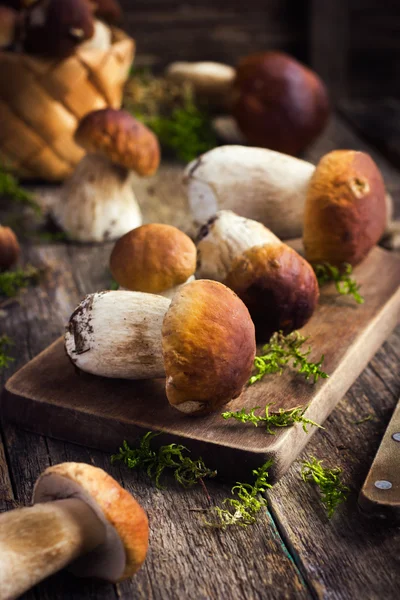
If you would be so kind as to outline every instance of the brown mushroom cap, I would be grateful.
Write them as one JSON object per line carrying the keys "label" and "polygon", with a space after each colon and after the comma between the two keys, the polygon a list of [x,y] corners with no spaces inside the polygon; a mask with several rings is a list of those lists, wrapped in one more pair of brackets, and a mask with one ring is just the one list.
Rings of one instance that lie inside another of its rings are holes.
{"label": "brown mushroom cap", "polygon": [[261,341],[268,341],[274,332],[281,330],[286,334],[305,325],[312,315],[318,302],[319,294],[318,283],[314,272],[310,264],[291,248],[285,244],[256,246],[249,249],[234,260],[230,271],[224,283],[235,291],[247,307],[255,325],[257,339]]}
{"label": "brown mushroom cap", "polygon": [[141,226],[127,233],[116,242],[110,258],[110,267],[113,278],[122,286],[128,290],[152,293],[159,293],[181,284],[194,274],[196,267],[196,247],[190,238],[181,231],[173,226],[154,223]]}
{"label": "brown mushroom cap", "polygon": [[325,262],[338,266],[348,263],[355,265],[361,262],[375,244],[379,241],[385,229],[387,210],[385,198],[385,187],[380,171],[369,155],[362,152],[347,150],[338,150],[329,153],[321,159],[312,178],[308,189],[305,206],[303,237],[306,259],[314,264]]}
{"label": "brown mushroom cap", "polygon": [[273,50],[250,55],[239,62],[234,87],[234,97],[232,107],[232,113],[245,137],[251,145],[264,147],[288,154],[297,155],[316,138],[326,125],[329,114],[329,101],[325,86],[315,73],[288,55]]}
{"label": "brown mushroom cap", "polygon": [[94,11],[96,16],[110,24],[115,23],[121,20],[122,14],[122,8],[117,0],[89,0],[94,6]]}
{"label": "brown mushroom cap", "polygon": [[164,363],[166,374],[166,392],[170,404],[185,413],[199,415],[208,413],[218,409],[231,400],[239,396],[252,371],[256,348],[254,327],[247,308],[234,292],[220,283],[207,280],[199,280],[187,284],[175,295],[164,319],[162,331]]}
{"label": "brown mushroom cap", "polygon": [[[92,7],[87,0],[51,0],[47,3],[37,3],[28,14],[25,41],[25,48],[28,53],[41,54],[51,57],[65,57],[74,52],[76,46],[82,42],[91,38],[94,33],[94,20]],[[41,14],[38,19],[35,14]]]}
{"label": "brown mushroom cap", "polygon": [[[123,545],[125,553],[125,567],[119,576],[120,580],[130,577],[140,568],[145,559],[148,546],[148,522],[146,514],[138,502],[109,475],[101,469],[87,464],[70,462],[60,464],[47,468],[37,481],[34,491],[34,503],[45,502],[72,497],[81,499],[88,503],[101,519],[102,515],[117,533]],[[105,562],[105,571],[97,573],[97,576],[113,580],[107,573],[107,562],[111,563],[116,560],[112,555],[115,550],[115,542],[110,539],[112,532],[108,532],[104,548],[99,547],[91,554],[87,555],[88,560],[84,560],[85,568],[81,574],[85,574],[89,564],[96,571],[96,563]]]}
{"label": "brown mushroom cap", "polygon": [[8,227],[0,226],[0,270],[9,268],[15,264],[18,260],[20,253],[20,248],[18,240],[14,232]]}
{"label": "brown mushroom cap", "polygon": [[89,113],[81,121],[75,133],[75,141],[88,152],[103,155],[112,162],[129,170],[133,170],[143,176],[154,174],[159,166],[160,158],[160,150],[157,137],[148,128],[125,111],[108,108]]}

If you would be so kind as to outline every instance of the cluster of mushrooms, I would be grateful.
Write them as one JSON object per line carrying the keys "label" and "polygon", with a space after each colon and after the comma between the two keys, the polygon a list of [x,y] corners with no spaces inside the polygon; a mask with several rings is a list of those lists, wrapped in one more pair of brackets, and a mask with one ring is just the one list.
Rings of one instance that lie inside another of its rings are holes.
{"label": "cluster of mushrooms", "polygon": [[[387,215],[384,183],[377,167],[368,154],[352,151],[334,151],[324,156],[316,168],[305,168],[309,178],[303,180],[303,236],[305,259],[286,244],[267,225],[231,211],[230,203],[246,212],[251,210],[253,182],[240,180],[241,171],[237,172],[236,191],[232,180],[223,190],[225,179],[223,164],[210,166],[214,154],[236,151],[231,147],[213,150],[188,167],[185,176],[191,207],[213,209],[213,214],[200,226],[195,244],[187,235],[172,226],[152,223],[134,228],[117,241],[111,254],[110,267],[113,277],[122,289],[91,294],[84,299],[71,316],[65,336],[66,352],[76,367],[93,375],[130,379],[166,377],[166,394],[170,404],[185,414],[204,415],[217,410],[240,394],[251,373],[256,350],[256,341],[267,342],[273,333],[280,330],[287,334],[302,327],[311,317],[318,303],[319,289],[312,265],[326,262],[340,267],[345,263],[357,266],[379,240],[385,228]],[[260,216],[264,205],[274,201],[265,178],[264,193],[261,184],[253,190]],[[285,187],[285,169],[280,180],[275,168],[271,167],[270,187]],[[240,203],[237,197],[244,189],[246,181],[249,186]],[[260,179],[268,170],[268,161],[259,172]],[[246,152],[269,152],[261,149],[242,148]],[[283,164],[296,159],[282,156]],[[284,210],[284,205],[276,204],[274,210]],[[286,179],[295,178],[288,168]],[[280,156],[274,152],[274,165]]]}
{"label": "cluster of mushrooms", "polygon": [[120,20],[122,12],[118,0],[0,0],[0,48],[22,52],[52,59],[65,58],[73,54],[78,46],[87,49],[92,48],[106,50],[110,48],[112,43],[112,33],[110,26]]}

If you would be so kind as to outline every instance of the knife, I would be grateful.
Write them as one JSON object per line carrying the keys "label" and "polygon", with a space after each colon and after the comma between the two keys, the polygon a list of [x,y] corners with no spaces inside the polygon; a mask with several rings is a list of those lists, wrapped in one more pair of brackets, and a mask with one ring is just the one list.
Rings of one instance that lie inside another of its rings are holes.
{"label": "knife", "polygon": [[359,495],[358,503],[362,511],[370,515],[387,519],[396,523],[400,522],[400,400],[399,400],[366,479]]}

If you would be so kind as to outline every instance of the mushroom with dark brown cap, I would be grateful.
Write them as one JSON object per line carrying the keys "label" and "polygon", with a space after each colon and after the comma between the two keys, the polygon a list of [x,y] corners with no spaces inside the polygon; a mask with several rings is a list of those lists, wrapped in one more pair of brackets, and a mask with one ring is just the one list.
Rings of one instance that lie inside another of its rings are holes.
{"label": "mushroom with dark brown cap", "polygon": [[111,24],[115,23],[121,20],[122,14],[122,9],[120,3],[116,0],[89,0],[94,7],[94,12],[97,17]]}
{"label": "mushroom with dark brown cap", "polygon": [[183,286],[175,295],[172,302],[161,296],[139,292],[111,291],[92,294],[85,298],[71,316],[65,336],[65,346],[68,355],[75,365],[84,371],[101,376],[131,379],[142,379],[166,376],[166,392],[169,402],[182,412],[189,414],[205,414],[216,410],[240,394],[251,373],[256,350],[254,327],[247,308],[234,292],[218,282],[203,280],[191,282]]}
{"label": "mushroom with dark brown cap", "polygon": [[20,246],[17,237],[11,228],[2,226],[0,224],[0,271],[3,270],[8,269],[16,264],[18,260],[20,253]]}
{"label": "mushroom with dark brown cap", "polygon": [[311,265],[290,247],[279,240],[273,233],[260,223],[241,217],[230,211],[221,211],[204,226],[200,229],[197,246],[198,250],[197,276],[220,281],[236,292],[248,308],[256,329],[256,337],[261,341],[267,341],[274,332],[281,330],[286,334],[303,326],[311,317],[318,302],[319,292],[317,280]]}
{"label": "mushroom with dark brown cap", "polygon": [[18,597],[37,583],[67,566],[75,575],[83,577],[94,577],[114,582],[130,577],[140,568],[146,557],[149,536],[147,516],[137,501],[102,469],[87,464],[75,463],[63,463],[47,468],[39,478],[34,489],[32,507],[19,509],[0,515],[0,598],[6,600]]}
{"label": "mushroom with dark brown cap", "polygon": [[362,152],[349,150],[336,150],[325,155],[320,161],[311,179],[306,198],[304,219],[303,238],[306,259],[314,264],[326,262],[339,267],[346,263],[354,266],[361,262],[383,235],[387,220],[387,203],[384,183],[380,171],[370,156]]}
{"label": "mushroom with dark brown cap", "polygon": [[53,210],[55,218],[71,239],[79,241],[102,241],[118,238],[141,224],[142,218],[133,190],[133,171],[142,176],[148,176],[156,173],[160,160],[160,151],[157,137],[145,126],[125,111],[108,108],[90,113],[81,120],[75,135],[75,140],[87,151],[87,155],[78,164],[73,174],[62,188],[59,201]]}
{"label": "mushroom with dark brown cap", "polygon": [[180,230],[170,225],[153,223],[144,225],[129,232],[117,241],[112,251],[110,259],[110,269],[113,277],[118,284],[128,290],[159,294],[171,298],[181,286],[194,279],[194,275],[196,268],[196,247],[190,238]]}
{"label": "mushroom with dark brown cap", "polygon": [[91,38],[94,33],[94,20],[92,8],[87,0],[48,0],[36,4],[27,12],[24,46],[28,53],[62,58],[68,56],[74,52],[77,45]]}
{"label": "mushroom with dark brown cap", "polygon": [[323,83],[314,72],[290,56],[281,52],[269,51],[250,55],[242,59],[238,65],[234,85],[233,98],[231,110],[242,132],[250,144],[267,148],[288,154],[297,155],[309,145],[322,131],[327,123],[329,115],[329,103],[327,91]]}

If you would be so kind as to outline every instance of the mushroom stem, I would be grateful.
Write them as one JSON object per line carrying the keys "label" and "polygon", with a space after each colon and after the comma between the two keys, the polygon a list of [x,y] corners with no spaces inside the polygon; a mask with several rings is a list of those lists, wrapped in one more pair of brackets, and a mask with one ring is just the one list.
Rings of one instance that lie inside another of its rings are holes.
{"label": "mushroom stem", "polygon": [[80,556],[89,552],[104,542],[106,533],[105,526],[88,504],[78,499],[66,499],[36,505],[11,511],[0,516],[0,600],[11,600],[18,597],[36,584],[65,567]]}
{"label": "mushroom stem", "polygon": [[220,211],[204,225],[200,228],[197,241],[198,247],[198,254],[197,277],[203,279],[210,279],[224,282],[230,270],[235,259],[249,249],[256,246],[263,246],[269,244],[281,244],[280,240],[268,229],[261,223],[242,217],[229,210]]}
{"label": "mushroom stem", "polygon": [[80,161],[73,174],[63,187],[59,199],[54,209],[54,217],[71,239],[82,242],[101,242],[107,240],[117,239],[129,231],[141,225],[142,221],[141,213],[134,194],[132,184],[133,174],[125,168],[114,164],[105,157],[94,154],[88,154]]}

